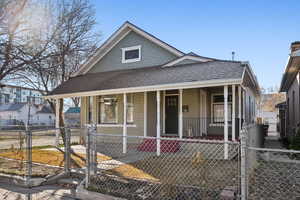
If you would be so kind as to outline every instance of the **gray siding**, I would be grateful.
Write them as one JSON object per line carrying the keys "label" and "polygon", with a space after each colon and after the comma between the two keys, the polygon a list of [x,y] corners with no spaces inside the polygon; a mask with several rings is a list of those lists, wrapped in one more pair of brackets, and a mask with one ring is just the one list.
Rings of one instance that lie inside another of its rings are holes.
{"label": "gray siding", "polygon": [[[299,112],[300,108],[299,106],[300,102],[299,95],[299,84],[297,78],[295,78],[287,93],[287,98],[288,110],[286,122],[287,122],[287,134],[288,136],[292,136],[294,132],[294,130],[297,126],[297,124],[300,120],[300,116]],[[293,98],[293,94],[294,92],[294,96]],[[298,75],[299,77],[299,72]]]}
{"label": "gray siding", "polygon": [[[176,56],[148,40],[132,31],[126,36],[101,59],[88,73],[92,73],[108,71],[137,68],[151,66],[160,65],[170,61],[176,58]],[[135,46],[137,45],[141,45],[141,61],[132,63],[122,63],[122,48]]]}

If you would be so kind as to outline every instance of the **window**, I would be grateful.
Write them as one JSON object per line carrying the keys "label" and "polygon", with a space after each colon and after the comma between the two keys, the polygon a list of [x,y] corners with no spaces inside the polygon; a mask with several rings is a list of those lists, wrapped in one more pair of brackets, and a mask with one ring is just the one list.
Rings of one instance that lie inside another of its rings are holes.
{"label": "window", "polygon": [[[224,123],[224,95],[222,94],[218,95],[213,95],[212,98],[212,123]],[[228,95],[228,121],[231,122],[232,120],[232,95]]]}
{"label": "window", "polygon": [[141,60],[141,45],[136,46],[123,48],[122,49],[122,63],[128,63],[137,62]]}
{"label": "window", "polygon": [[117,123],[117,98],[115,97],[101,97],[100,100],[100,107],[100,123]]}
{"label": "window", "polygon": [[134,97],[133,99],[134,95],[132,94],[127,94],[127,123],[133,123],[134,121],[133,117],[134,109],[134,103],[133,101]]}

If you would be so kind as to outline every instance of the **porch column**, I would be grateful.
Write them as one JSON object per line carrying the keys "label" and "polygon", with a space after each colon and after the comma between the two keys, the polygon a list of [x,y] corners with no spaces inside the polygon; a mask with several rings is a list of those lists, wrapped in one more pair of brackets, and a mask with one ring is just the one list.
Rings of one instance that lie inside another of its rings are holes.
{"label": "porch column", "polygon": [[126,153],[127,151],[127,95],[125,92],[123,95],[123,106],[124,104],[123,111],[123,153]]}
{"label": "porch column", "polygon": [[144,137],[148,136],[147,135],[147,92],[144,92]]}
{"label": "porch column", "polygon": [[228,87],[226,84],[224,87],[224,159],[228,159]]}
{"label": "porch column", "polygon": [[56,99],[55,117],[55,125],[56,131],[55,146],[58,146],[59,145],[59,141],[60,127],[60,116],[59,112],[60,108],[60,104],[61,104],[63,99]]}
{"label": "porch column", "polygon": [[165,102],[166,92],[164,89],[163,94],[163,106],[162,110],[163,108],[162,114],[163,118],[162,116],[163,120],[162,118],[163,123],[162,121],[163,127],[163,133],[164,135],[166,131],[165,130],[165,120],[166,116],[165,111]]}
{"label": "porch column", "polygon": [[239,106],[238,110],[239,114],[238,112],[239,124],[239,134],[241,137],[242,122],[242,96],[241,91],[242,93],[241,87],[239,84],[238,89],[238,99],[239,103],[238,107]]}
{"label": "porch column", "polygon": [[232,85],[232,141],[235,141],[236,139],[236,129],[235,131],[236,126],[235,121],[236,123],[235,108],[236,103],[235,98],[235,85]]}
{"label": "porch column", "polygon": [[157,144],[157,156],[160,156],[160,91],[158,91],[156,92],[157,110],[157,124],[156,122],[157,130],[156,138]]}
{"label": "porch column", "polygon": [[179,134],[179,138],[182,139],[183,135],[183,118],[182,103],[182,98],[183,90],[181,89],[179,89],[179,119],[178,121],[179,125],[178,123]]}

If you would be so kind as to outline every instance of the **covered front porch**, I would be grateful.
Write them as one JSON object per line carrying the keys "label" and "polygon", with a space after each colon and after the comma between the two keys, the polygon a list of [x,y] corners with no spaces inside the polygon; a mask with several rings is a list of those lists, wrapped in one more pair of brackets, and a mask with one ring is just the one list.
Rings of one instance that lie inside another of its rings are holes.
{"label": "covered front porch", "polygon": [[[225,144],[226,150],[226,142],[238,140],[240,130],[244,117],[244,108],[245,104],[243,103],[245,92],[239,84],[233,84],[231,85],[226,85],[206,87],[175,88],[156,90],[131,92],[100,94],[95,95],[81,96],[81,123],[82,127],[92,124],[97,126],[97,132],[101,134],[116,135],[123,135],[123,153],[126,153],[128,144],[132,141],[127,139],[127,136],[141,136],[158,149],[160,149],[160,139],[166,138],[216,140],[222,140]],[[57,127],[59,124],[59,119],[57,119]],[[57,101],[63,101],[60,97]],[[151,141],[155,138],[155,144]]]}

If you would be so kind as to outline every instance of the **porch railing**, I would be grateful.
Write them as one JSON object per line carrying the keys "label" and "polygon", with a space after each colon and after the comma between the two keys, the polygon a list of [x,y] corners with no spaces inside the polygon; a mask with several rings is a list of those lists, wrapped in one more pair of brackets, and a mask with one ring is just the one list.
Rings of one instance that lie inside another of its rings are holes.
{"label": "porch railing", "polygon": [[[215,118],[208,117],[204,118],[183,118],[183,136],[186,137],[198,137],[219,135],[222,136],[223,134],[222,132],[218,133],[216,129],[217,128],[223,128],[224,126],[224,118]],[[235,126],[236,134],[234,135],[238,136],[240,134],[238,133],[239,127],[239,118],[235,118]],[[232,120],[229,120],[228,123],[230,130],[232,127]],[[231,133],[232,132],[228,133],[231,134]]]}

